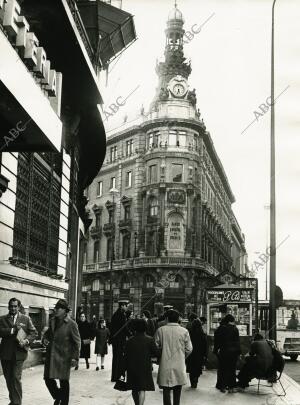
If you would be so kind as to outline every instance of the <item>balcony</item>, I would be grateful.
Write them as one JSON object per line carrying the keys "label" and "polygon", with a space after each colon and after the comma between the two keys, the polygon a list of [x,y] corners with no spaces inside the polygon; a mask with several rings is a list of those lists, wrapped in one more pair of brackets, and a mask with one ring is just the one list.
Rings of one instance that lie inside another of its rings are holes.
{"label": "balcony", "polygon": [[158,216],[152,216],[148,215],[147,218],[147,224],[155,224],[157,223],[159,219]]}
{"label": "balcony", "polygon": [[102,235],[102,227],[100,226],[95,226],[90,229],[90,234],[93,239],[100,239]]}
{"label": "balcony", "polygon": [[110,236],[114,234],[115,232],[115,223],[107,223],[105,224],[104,224],[103,228],[103,232],[105,236]]}
{"label": "balcony", "polygon": [[[113,271],[136,269],[144,268],[163,267],[185,267],[199,269],[199,268],[212,276],[219,276],[219,271],[210,264],[204,260],[199,258],[189,257],[142,257],[129,259],[115,260],[113,263]],[[109,261],[105,262],[86,264],[83,265],[83,271],[87,273],[100,272],[106,272],[110,270]]]}
{"label": "balcony", "polygon": [[124,219],[119,221],[119,225],[120,231],[127,231],[131,229],[132,227],[132,219]]}

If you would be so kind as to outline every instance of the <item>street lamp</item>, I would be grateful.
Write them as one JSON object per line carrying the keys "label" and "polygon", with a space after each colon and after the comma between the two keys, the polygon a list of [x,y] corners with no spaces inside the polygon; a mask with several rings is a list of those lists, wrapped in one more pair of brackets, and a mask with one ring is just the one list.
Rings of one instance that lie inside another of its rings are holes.
{"label": "street lamp", "polygon": [[276,204],[275,181],[275,119],[274,96],[274,11],[276,0],[273,0],[272,11],[271,49],[271,117],[270,140],[270,275],[269,279],[270,287],[270,297],[269,328],[269,339],[276,341],[277,334],[276,331],[276,305],[275,300],[276,278]]}
{"label": "street lamp", "polygon": [[[115,229],[113,228],[111,232],[110,247],[110,316],[112,319],[113,311],[113,290],[112,285],[113,267],[114,253],[115,233]],[[112,222],[114,225],[115,221],[115,196],[120,192],[114,187],[112,188],[111,188],[109,192],[112,196],[113,202],[113,209]]]}

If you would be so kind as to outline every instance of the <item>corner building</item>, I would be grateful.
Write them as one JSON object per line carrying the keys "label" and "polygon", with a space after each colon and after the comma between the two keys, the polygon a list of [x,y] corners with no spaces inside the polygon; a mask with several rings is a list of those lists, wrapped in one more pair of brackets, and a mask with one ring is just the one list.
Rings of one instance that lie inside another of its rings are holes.
{"label": "corner building", "polygon": [[[205,315],[205,288],[223,283],[223,275],[234,273],[238,275],[244,273],[246,256],[244,239],[231,208],[234,197],[224,170],[198,109],[195,89],[191,90],[188,81],[191,71],[191,66],[184,56],[184,20],[181,12],[176,7],[170,12],[167,23],[164,61],[157,64],[156,69],[159,81],[155,97],[147,114],[142,108],[138,119],[124,124],[120,129],[108,138],[106,159],[98,175],[86,192],[88,200],[88,215],[93,222],[88,235],[83,257],[83,303],[89,316],[95,315],[109,318],[111,314],[111,299],[115,310],[119,299],[125,298],[131,301],[135,314],[145,308],[160,315],[164,304],[171,304],[186,316],[191,310]],[[166,287],[157,289],[161,280],[170,279]],[[234,237],[234,254],[237,260],[232,259],[233,233]],[[113,196],[110,189],[116,189]]]}

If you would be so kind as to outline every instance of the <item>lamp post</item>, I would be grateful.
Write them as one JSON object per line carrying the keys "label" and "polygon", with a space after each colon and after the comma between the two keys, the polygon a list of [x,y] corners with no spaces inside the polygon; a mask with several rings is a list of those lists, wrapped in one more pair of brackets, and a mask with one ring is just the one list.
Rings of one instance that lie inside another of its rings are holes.
{"label": "lamp post", "polygon": [[269,328],[269,338],[276,342],[277,333],[276,332],[276,305],[275,300],[276,278],[276,204],[275,181],[275,119],[274,96],[274,11],[276,0],[273,0],[272,11],[271,49],[271,117],[270,140],[270,275],[269,279],[270,287],[270,297]]}
{"label": "lamp post", "polygon": [[134,257],[137,257],[137,239],[138,235],[136,231],[134,234]]}
{"label": "lamp post", "polygon": [[[113,311],[113,286],[112,282],[113,270],[114,250],[115,238],[115,229],[113,228],[112,230],[110,242],[111,246],[110,247],[110,316],[112,319]],[[113,207],[112,224],[115,224],[115,196],[119,193],[117,189],[113,187],[114,188],[111,188],[109,192],[112,196],[113,202]]]}

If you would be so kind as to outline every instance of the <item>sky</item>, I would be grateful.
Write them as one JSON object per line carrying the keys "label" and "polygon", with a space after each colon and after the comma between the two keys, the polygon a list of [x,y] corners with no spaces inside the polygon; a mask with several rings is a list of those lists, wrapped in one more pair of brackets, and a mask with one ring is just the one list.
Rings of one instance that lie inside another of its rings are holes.
{"label": "sky", "polygon": [[[201,29],[184,47],[185,56],[191,59],[192,71],[189,81],[190,89],[196,88],[198,106],[207,129],[210,133],[236,199],[232,207],[245,236],[249,268],[256,268],[259,281],[259,299],[265,299],[266,268],[259,256],[265,252],[269,245],[269,232],[270,114],[268,107],[270,93],[271,19],[272,0],[177,0],[179,10],[183,13],[185,21],[184,29],[190,32],[193,25],[195,31]],[[300,246],[300,190],[299,186],[300,172],[300,104],[299,100],[300,90],[300,2],[296,0],[277,0],[275,11],[275,94],[276,102],[275,106],[277,237],[277,284],[282,288],[285,299],[300,299],[300,258],[297,253]],[[127,98],[125,105],[104,122],[108,137],[112,129],[121,127],[125,116],[130,120],[135,118],[143,105],[147,112],[158,82],[155,70],[156,60],[162,60],[164,50],[166,21],[169,13],[174,6],[174,0],[123,0],[123,9],[133,14],[138,39],[110,65],[108,76],[103,72],[100,80],[105,110],[120,97]]]}

